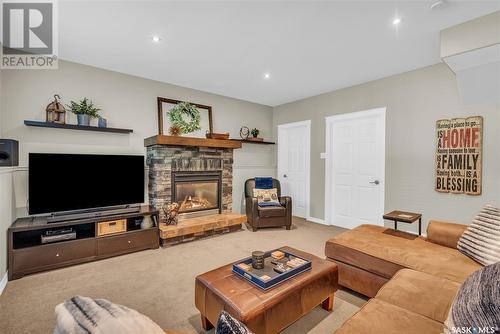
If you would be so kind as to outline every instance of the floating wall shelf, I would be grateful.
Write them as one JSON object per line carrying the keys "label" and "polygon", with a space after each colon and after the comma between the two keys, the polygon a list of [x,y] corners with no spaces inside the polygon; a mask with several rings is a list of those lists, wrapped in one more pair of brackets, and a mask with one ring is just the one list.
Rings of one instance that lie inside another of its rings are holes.
{"label": "floating wall shelf", "polygon": [[64,124],[52,123],[40,121],[35,121],[25,120],[24,123],[27,126],[41,127],[48,128],[53,128],[73,130],[93,131],[97,132],[120,133],[126,134],[134,132],[132,129],[110,128],[108,127],[104,128],[93,126],[83,126],[71,124]]}
{"label": "floating wall shelf", "polygon": [[262,141],[245,140],[243,139],[231,139],[231,140],[240,142],[245,143],[255,144],[268,145],[274,145],[275,143],[276,142]]}

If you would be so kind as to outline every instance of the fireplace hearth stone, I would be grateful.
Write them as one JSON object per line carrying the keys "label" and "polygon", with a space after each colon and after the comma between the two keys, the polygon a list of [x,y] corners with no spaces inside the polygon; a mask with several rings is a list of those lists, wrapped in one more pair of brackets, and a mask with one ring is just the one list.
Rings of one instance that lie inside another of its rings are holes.
{"label": "fireplace hearth stone", "polygon": [[188,242],[198,239],[242,230],[242,224],[247,222],[246,216],[233,213],[224,213],[218,214],[194,218],[180,219],[177,225],[166,226],[164,225],[159,226],[161,244],[163,247],[180,243]]}

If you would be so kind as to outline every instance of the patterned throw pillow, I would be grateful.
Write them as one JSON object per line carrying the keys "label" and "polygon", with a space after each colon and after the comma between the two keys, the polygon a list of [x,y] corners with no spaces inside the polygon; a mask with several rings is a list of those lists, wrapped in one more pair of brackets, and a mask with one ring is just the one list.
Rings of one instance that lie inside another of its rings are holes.
{"label": "patterned throw pillow", "polygon": [[245,325],[234,318],[225,311],[222,311],[217,322],[215,333],[218,334],[253,334]]}
{"label": "patterned throw pillow", "polygon": [[164,334],[165,332],[155,323],[149,318],[134,310],[119,304],[114,304],[104,299],[94,299],[87,297],[79,296],[75,296],[56,306],[55,310],[56,316],[56,323],[53,334],[96,334],[109,333],[132,334],[140,333],[157,334]]}
{"label": "patterned throw pillow", "polygon": [[500,209],[487,204],[484,209],[478,214],[459,239],[457,247],[459,251],[476,261],[484,265],[488,265],[500,261]]}
{"label": "patterned throw pillow", "polygon": [[277,194],[277,190],[278,189],[274,188],[272,189],[253,189],[253,196],[258,199],[257,200],[259,206],[279,206],[281,205]]}
{"label": "patterned throw pillow", "polygon": [[500,284],[499,280],[500,274],[500,262],[480,269],[470,275],[461,286],[456,296],[450,309],[448,317],[445,322],[444,332],[447,334],[460,333],[500,333],[500,309],[499,305],[500,295]]}

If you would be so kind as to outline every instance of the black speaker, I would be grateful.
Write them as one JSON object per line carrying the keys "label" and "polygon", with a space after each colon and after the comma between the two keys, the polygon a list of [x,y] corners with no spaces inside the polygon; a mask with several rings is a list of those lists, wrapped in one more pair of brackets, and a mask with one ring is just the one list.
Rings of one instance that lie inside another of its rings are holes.
{"label": "black speaker", "polygon": [[18,141],[10,139],[0,139],[0,167],[13,166],[18,166],[18,162],[19,150]]}

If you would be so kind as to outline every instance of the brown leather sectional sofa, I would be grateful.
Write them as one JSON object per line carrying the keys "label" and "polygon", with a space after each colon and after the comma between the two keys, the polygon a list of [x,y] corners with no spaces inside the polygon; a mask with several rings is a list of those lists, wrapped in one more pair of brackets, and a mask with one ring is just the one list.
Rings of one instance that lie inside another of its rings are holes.
{"label": "brown leather sectional sofa", "polygon": [[442,333],[444,323],[455,295],[463,281],[473,272],[482,266],[464,255],[457,250],[457,241],[467,226],[436,221],[430,221],[427,230],[427,238],[419,237],[379,226],[363,225],[339,235],[326,243],[325,252],[326,258],[338,264],[339,284],[373,298],[367,303],[352,317],[345,322],[335,333],[339,334],[370,333],[416,333]]}

